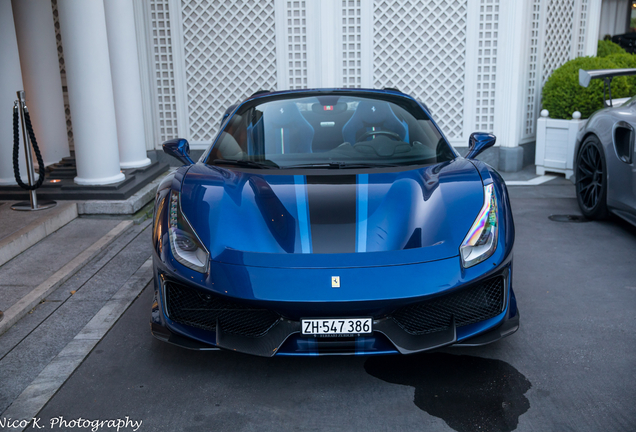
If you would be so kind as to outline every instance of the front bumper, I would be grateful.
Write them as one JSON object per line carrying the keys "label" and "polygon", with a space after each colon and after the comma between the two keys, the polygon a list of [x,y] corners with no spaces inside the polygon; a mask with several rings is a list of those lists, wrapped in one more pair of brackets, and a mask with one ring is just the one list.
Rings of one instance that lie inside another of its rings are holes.
{"label": "front bumper", "polygon": [[[277,314],[259,330],[253,326],[236,324],[237,320],[228,321],[227,314],[216,315],[216,322],[206,322],[196,317],[191,319],[176,315],[174,309],[169,311],[166,285],[178,283],[186,289],[197,289],[183,285],[184,281],[175,282],[160,272],[156,273],[155,301],[153,305],[151,327],[153,335],[161,340],[187,348],[201,350],[222,348],[238,352],[268,357],[276,355],[309,356],[328,354],[407,354],[425,351],[453,344],[468,346],[487,344],[514,333],[519,327],[519,316],[512,286],[512,268],[510,261],[482,278],[428,298],[420,298],[405,307],[385,305],[383,309],[391,311],[374,317],[372,335],[347,337],[307,337],[301,335],[300,321]],[[211,309],[222,308],[239,313],[249,310],[263,318],[263,305],[236,303],[234,298],[229,304],[225,298],[220,298],[222,306],[214,304]],[[317,313],[308,316],[358,316],[367,302],[357,302],[351,307],[356,311],[349,314],[342,313],[342,304],[335,315],[317,304],[313,306]],[[501,298],[485,293],[480,287],[498,278],[502,281]],[[489,295],[497,302],[497,309],[480,307],[479,302],[487,304]],[[378,311],[377,302],[369,303],[369,310]],[[411,315],[406,319],[400,317],[407,309]],[[268,302],[266,308],[275,309],[277,304]],[[417,319],[412,319],[413,313],[419,313]],[[467,298],[471,299],[470,304],[466,304]]]}

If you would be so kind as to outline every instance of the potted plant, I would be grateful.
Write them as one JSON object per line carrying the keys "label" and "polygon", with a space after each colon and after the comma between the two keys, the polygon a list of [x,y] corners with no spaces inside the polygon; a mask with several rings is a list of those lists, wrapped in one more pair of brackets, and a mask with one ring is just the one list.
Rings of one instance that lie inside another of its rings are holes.
{"label": "potted plant", "polygon": [[[580,57],[569,61],[554,71],[543,87],[542,98],[543,109],[537,123],[535,163],[537,175],[542,175],[548,172],[564,173],[569,180],[573,174],[573,154],[577,133],[585,124],[590,115],[603,107],[603,82],[595,80],[586,88],[579,86],[579,69],[588,70],[626,68],[636,67],[636,55],[627,54],[623,51],[603,57]],[[614,106],[618,106],[625,98],[636,93],[636,77],[620,77],[612,80],[612,94]]]}

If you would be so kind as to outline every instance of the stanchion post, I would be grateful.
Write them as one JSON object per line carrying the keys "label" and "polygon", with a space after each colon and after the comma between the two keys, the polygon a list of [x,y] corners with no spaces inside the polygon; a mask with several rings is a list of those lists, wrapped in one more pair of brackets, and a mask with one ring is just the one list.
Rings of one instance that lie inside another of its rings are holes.
{"label": "stanchion post", "polygon": [[[24,91],[17,91],[19,111],[22,128],[23,139],[27,166],[27,170],[28,184],[32,187],[35,183],[35,175],[31,150],[30,138],[27,132],[24,111],[25,104],[26,104]],[[30,199],[31,209],[35,210],[38,207],[36,190],[30,190]]]}
{"label": "stanchion post", "polygon": [[[27,166],[27,174],[29,186],[33,186],[36,184],[35,175],[31,150],[32,144],[27,130],[25,114],[26,105],[25,94],[23,90],[17,91],[19,113],[22,126],[22,131],[24,143],[25,155]],[[54,201],[45,200],[38,203],[38,201],[35,189],[29,191],[30,193],[30,202],[18,202],[11,206],[11,209],[19,211],[36,211],[54,207],[57,203]]]}

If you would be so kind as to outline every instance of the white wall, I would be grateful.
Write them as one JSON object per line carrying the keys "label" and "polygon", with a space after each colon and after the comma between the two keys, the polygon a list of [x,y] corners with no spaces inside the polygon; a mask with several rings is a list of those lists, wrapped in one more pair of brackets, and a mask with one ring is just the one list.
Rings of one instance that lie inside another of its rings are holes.
{"label": "white wall", "polygon": [[[410,2],[395,0],[275,0],[255,2],[247,0],[150,0],[144,8],[146,33],[146,65],[153,116],[147,123],[147,130],[153,130],[152,140],[157,149],[163,140],[179,136],[189,140],[193,148],[204,148],[209,145],[225,108],[258,90],[333,86],[394,87],[421,99],[427,104],[454,146],[466,146],[469,134],[474,131],[495,131],[501,135],[498,145],[513,146],[534,140],[536,120],[540,107],[541,88],[553,70],[571,58],[594,53],[601,0],[515,0],[514,8],[505,0],[433,0]],[[593,29],[593,38],[588,37],[588,29]]]}

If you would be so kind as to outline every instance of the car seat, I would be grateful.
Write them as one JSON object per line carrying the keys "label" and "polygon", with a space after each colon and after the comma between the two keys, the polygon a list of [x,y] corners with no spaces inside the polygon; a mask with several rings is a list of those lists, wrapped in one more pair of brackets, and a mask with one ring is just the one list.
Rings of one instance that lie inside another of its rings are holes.
{"label": "car seat", "polygon": [[387,102],[375,100],[362,100],[351,118],[345,125],[342,130],[344,141],[352,144],[356,143],[361,136],[369,131],[380,130],[389,131],[397,133],[403,142],[408,142],[408,128],[405,121],[400,121],[394,113]]}
{"label": "car seat", "polygon": [[312,109],[301,113],[315,130],[314,139],[312,143],[312,152],[317,153],[326,152],[332,150],[340,145],[344,142],[342,134],[343,127],[350,119],[355,111],[348,109],[347,103],[329,104],[330,100],[325,103],[320,102],[312,104]]}
{"label": "car seat", "polygon": [[291,102],[272,104],[267,106],[260,121],[264,121],[265,149],[266,155],[292,153],[311,153],[311,145],[314,134],[314,129],[301,114],[296,104]]}

